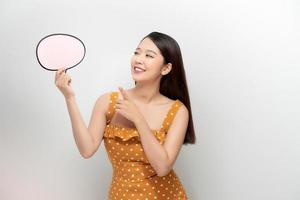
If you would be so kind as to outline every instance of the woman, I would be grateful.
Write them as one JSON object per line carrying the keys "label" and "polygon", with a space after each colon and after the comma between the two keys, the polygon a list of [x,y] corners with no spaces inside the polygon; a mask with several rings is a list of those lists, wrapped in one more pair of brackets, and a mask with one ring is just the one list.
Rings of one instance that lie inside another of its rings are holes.
{"label": "woman", "polygon": [[56,72],[55,83],[64,96],[66,101],[72,125],[74,139],[81,155],[85,158],[90,158],[98,149],[103,138],[106,151],[113,168],[113,176],[109,191],[109,199],[126,200],[178,199],[183,200],[188,198],[185,190],[178,177],[172,168],[183,144],[195,144],[195,137],[189,96],[180,48],[176,41],[171,37],[165,34],[153,31],[141,40],[131,59],[131,72],[135,85],[132,89],[125,90],[121,87],[116,91],[104,93],[96,101],[88,128],[85,124],[81,116],[75,100],[75,95],[70,85],[72,79],[61,68]]}

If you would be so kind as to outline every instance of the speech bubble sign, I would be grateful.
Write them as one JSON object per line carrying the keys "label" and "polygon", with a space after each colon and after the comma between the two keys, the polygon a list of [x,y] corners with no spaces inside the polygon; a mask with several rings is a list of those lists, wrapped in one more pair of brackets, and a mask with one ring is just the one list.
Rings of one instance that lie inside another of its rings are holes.
{"label": "speech bubble sign", "polygon": [[44,69],[52,71],[56,71],[60,68],[66,68],[65,71],[76,66],[81,63],[84,58],[86,53],[86,49],[84,43],[78,38],[74,36],[69,34],[60,33],[51,34],[46,36],[39,41],[36,48],[36,56],[39,63]]}

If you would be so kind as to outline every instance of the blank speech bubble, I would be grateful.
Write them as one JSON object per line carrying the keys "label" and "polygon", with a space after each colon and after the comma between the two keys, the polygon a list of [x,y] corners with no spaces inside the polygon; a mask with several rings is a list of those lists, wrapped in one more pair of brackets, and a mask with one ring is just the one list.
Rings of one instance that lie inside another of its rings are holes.
{"label": "blank speech bubble", "polygon": [[84,43],[78,38],[74,36],[69,34],[60,33],[57,33],[46,36],[39,41],[36,48],[36,56],[39,63],[44,69],[52,71],[56,71],[60,68],[66,68],[65,71],[78,65],[83,60],[86,53],[86,49]]}

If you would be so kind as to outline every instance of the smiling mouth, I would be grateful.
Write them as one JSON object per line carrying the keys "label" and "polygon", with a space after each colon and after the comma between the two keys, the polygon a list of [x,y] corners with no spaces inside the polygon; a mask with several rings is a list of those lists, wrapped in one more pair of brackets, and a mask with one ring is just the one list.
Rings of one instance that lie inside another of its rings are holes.
{"label": "smiling mouth", "polygon": [[135,72],[144,72],[147,71],[143,69],[138,67],[135,67],[133,68]]}

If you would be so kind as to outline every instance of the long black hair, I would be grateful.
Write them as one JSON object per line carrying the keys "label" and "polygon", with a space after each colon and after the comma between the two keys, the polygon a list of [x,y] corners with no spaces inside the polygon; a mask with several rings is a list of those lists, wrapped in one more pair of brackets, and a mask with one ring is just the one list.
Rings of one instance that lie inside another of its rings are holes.
{"label": "long black hair", "polygon": [[162,77],[160,81],[160,93],[174,100],[178,99],[186,106],[189,111],[189,120],[187,129],[185,137],[183,144],[195,144],[196,139],[194,130],[192,114],[189,95],[188,89],[183,62],[181,51],[179,46],[175,39],[166,34],[158,32],[151,32],[142,39],[141,41],[147,38],[151,39],[156,46],[157,46],[161,53],[164,59],[164,64],[170,63],[172,64],[172,68],[170,72]]}

